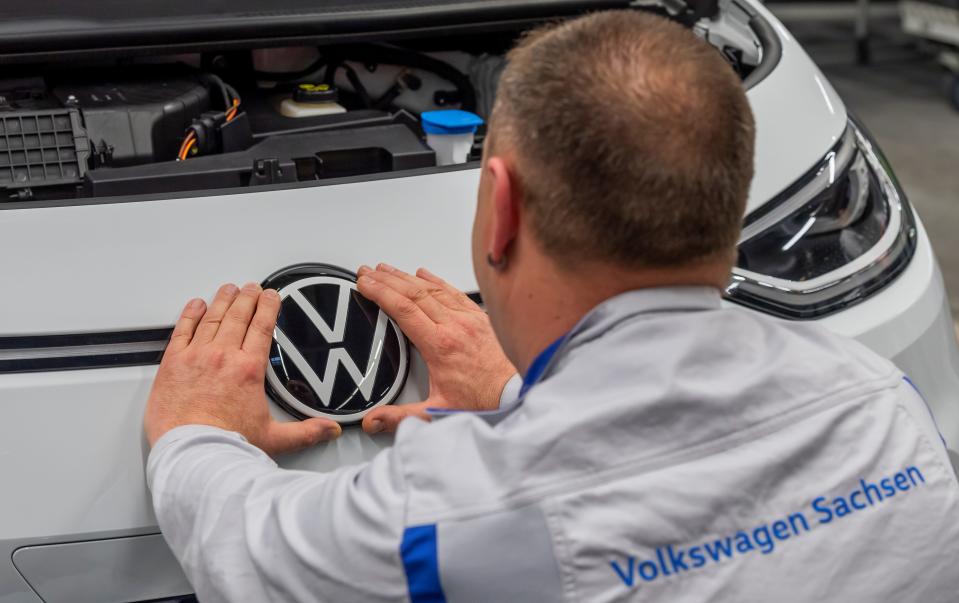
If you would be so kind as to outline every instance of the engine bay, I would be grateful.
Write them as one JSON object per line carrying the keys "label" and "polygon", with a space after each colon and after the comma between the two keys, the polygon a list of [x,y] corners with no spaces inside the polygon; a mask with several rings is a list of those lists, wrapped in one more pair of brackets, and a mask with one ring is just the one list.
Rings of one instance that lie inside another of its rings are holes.
{"label": "engine bay", "polygon": [[485,98],[503,64],[501,56],[458,53],[460,68],[427,54],[372,45],[332,48],[312,59],[307,67],[278,72],[256,69],[254,63],[293,65],[314,49],[280,49],[236,55],[199,56],[158,64],[100,66],[0,81],[0,184],[10,199],[27,200],[176,192],[286,183],[435,166],[434,152],[423,141],[418,115],[426,109],[460,108],[486,115],[488,107],[478,107],[477,81]]}
{"label": "engine bay", "polygon": [[[419,116],[426,111],[462,109],[487,120],[495,98],[496,82],[506,63],[505,54],[522,30],[449,38],[344,44],[335,46],[258,48],[160,56],[116,56],[108,60],[23,66],[7,70],[0,81],[0,201],[22,202],[245,188],[253,186],[310,182],[334,178],[438,167],[435,152],[428,144]],[[714,44],[744,79],[759,64],[762,50],[742,23],[713,36]],[[479,159],[486,126],[479,126],[466,161]]]}

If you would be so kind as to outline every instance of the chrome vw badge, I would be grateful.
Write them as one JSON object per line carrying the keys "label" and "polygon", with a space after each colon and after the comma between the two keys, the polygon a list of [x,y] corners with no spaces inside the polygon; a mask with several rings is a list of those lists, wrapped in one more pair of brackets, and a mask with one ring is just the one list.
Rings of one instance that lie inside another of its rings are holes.
{"label": "chrome vw badge", "polygon": [[407,340],[395,323],[376,305],[356,291],[355,275],[340,268],[319,264],[300,264],[271,275],[262,285],[279,291],[281,299],[281,309],[274,333],[267,371],[267,390],[275,401],[298,418],[323,417],[346,423],[357,422],[373,408],[391,403],[401,391],[408,372],[409,347]]}

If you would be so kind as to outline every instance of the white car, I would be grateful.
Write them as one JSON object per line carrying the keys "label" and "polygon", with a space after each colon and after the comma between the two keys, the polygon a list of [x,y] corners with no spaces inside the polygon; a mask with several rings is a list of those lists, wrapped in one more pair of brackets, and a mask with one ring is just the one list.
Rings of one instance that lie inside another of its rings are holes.
{"label": "white car", "polygon": [[[375,405],[422,400],[426,393],[425,366],[394,324],[356,294],[350,283],[357,265],[387,261],[406,270],[425,265],[467,292],[477,291],[468,250],[483,128],[466,163],[440,167],[422,132],[421,112],[461,107],[486,118],[505,51],[518,34],[543,21],[613,7],[658,11],[686,24],[716,47],[742,76],[757,122],[756,168],[737,268],[726,293],[727,302],[790,320],[808,320],[856,339],[899,364],[926,398],[947,443],[959,442],[959,354],[938,266],[925,231],[876,145],[792,36],[758,1],[503,0],[402,2],[381,0],[255,2],[236,0],[220,13],[200,2],[65,3],[37,0],[0,11],[0,276],[0,603],[175,600],[192,592],[157,529],[143,475],[148,449],[141,428],[144,405],[172,323],[187,298],[210,294],[223,282],[259,281],[279,288],[285,298],[266,383],[277,418],[328,415],[350,424]],[[369,458],[391,442],[349,426],[339,440],[280,460],[285,467],[322,471]]]}

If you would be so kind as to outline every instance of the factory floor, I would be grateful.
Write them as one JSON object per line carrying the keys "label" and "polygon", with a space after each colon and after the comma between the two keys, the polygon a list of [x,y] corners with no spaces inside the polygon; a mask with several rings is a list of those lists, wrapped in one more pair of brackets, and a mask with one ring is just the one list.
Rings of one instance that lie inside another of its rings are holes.
{"label": "factory floor", "polygon": [[[933,54],[920,48],[900,32],[897,18],[873,19],[872,62],[865,66],[856,65],[852,23],[806,21],[785,23],[824,72],[852,112],[862,120],[878,140],[924,224],[942,268],[954,317],[959,318],[959,113],[948,102],[943,88],[944,70],[937,65]],[[776,13],[775,4],[769,7]]]}

